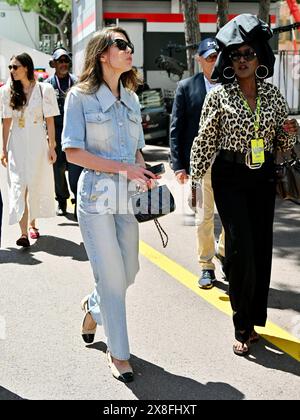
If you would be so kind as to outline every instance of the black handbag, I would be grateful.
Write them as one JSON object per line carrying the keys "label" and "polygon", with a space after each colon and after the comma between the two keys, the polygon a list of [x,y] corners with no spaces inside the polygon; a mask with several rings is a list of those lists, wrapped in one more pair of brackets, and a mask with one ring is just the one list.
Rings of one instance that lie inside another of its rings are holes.
{"label": "black handbag", "polygon": [[[166,185],[161,185],[143,192],[138,192],[133,195],[131,199],[133,212],[136,218],[139,223],[143,223],[148,221],[153,220],[159,232],[164,247],[166,247],[168,242],[168,236],[161,226],[157,219],[174,211],[176,207],[174,198],[172,194]],[[163,238],[163,233],[165,236],[165,241]]]}
{"label": "black handbag", "polygon": [[275,165],[276,167],[276,181],[277,179],[276,190],[277,194],[281,199],[285,200],[289,200],[299,205],[300,205],[300,159],[297,155],[296,147],[295,147],[288,152],[282,153],[277,152]]}

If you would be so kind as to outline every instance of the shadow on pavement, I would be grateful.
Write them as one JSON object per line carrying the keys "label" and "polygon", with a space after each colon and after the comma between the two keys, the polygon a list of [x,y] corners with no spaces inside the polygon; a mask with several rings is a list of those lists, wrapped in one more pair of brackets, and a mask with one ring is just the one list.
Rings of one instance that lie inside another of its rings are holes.
{"label": "shadow on pavement", "polygon": [[[269,308],[280,309],[291,309],[295,311],[300,313],[300,294],[296,292],[288,290],[281,290],[270,288],[269,295],[268,306]],[[286,288],[286,285],[282,285],[283,288]]]}
{"label": "shadow on pavement", "polygon": [[72,257],[72,260],[81,261],[87,261],[88,259],[85,249],[84,245],[82,242],[79,244],[62,238],[51,236],[41,236],[31,248],[33,253],[41,252],[45,252],[55,256],[59,256]]}
{"label": "shadow on pavement", "polygon": [[276,204],[274,228],[274,253],[280,258],[285,258],[289,257],[294,259],[299,266],[300,264],[300,257],[299,259],[300,251],[300,206],[287,201],[277,200]]}
{"label": "shadow on pavement", "polygon": [[[244,399],[245,395],[235,388],[228,384],[220,382],[209,382],[206,384],[202,384],[192,379],[170,373],[160,367],[135,356],[131,356],[131,361],[134,368],[135,376],[135,380],[131,383],[126,385],[139,400],[240,400]],[[102,342],[98,342],[86,347],[94,349],[102,352],[106,352],[106,345]]]}
{"label": "shadow on pavement", "polygon": [[[299,362],[283,352],[269,342],[261,338],[259,342],[255,344],[251,345],[251,349],[250,354],[246,357],[249,361],[273,370],[282,372],[286,372],[292,374],[296,376],[300,376]],[[299,347],[299,343],[292,343],[287,340],[282,339],[279,341],[286,342],[285,347],[288,341],[288,345],[294,345]],[[267,334],[265,337],[268,338]]]}
{"label": "shadow on pavement", "polygon": [[23,265],[37,265],[42,263],[43,262],[35,258],[31,251],[31,248],[23,249],[11,248],[7,248],[5,249],[1,249],[0,252],[0,264],[7,264],[11,263]]}
{"label": "shadow on pavement", "polygon": [[15,394],[0,386],[0,400],[4,401],[5,400],[24,400],[24,399],[16,394]]}
{"label": "shadow on pavement", "polygon": [[30,248],[22,249],[13,248],[1,249],[0,252],[0,264],[9,263],[14,263],[24,265],[36,265],[43,262],[35,258],[35,254],[39,252],[44,252],[56,256],[70,257],[74,260],[83,262],[88,260],[88,258],[83,243],[78,244],[76,243],[62,238],[50,236],[41,236]]}
{"label": "shadow on pavement", "polygon": [[[279,309],[285,310],[286,309],[291,309],[296,312],[300,312],[300,304],[299,306],[300,298],[300,294],[296,292],[289,290],[281,290],[270,288],[269,293],[268,304],[268,308]],[[223,291],[228,295],[229,286],[227,282],[222,282],[218,280],[214,282],[214,286]],[[229,300],[229,298],[227,299],[225,297],[220,300]],[[286,285],[282,285],[282,289],[286,288]]]}

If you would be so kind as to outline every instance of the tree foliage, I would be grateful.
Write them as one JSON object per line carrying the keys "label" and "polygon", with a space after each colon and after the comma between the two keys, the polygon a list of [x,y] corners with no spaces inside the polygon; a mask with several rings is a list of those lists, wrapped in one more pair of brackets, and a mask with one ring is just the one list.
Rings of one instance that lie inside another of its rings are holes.
{"label": "tree foliage", "polygon": [[[46,9],[52,10],[57,8],[64,12],[71,12],[71,0],[52,0],[48,2],[41,0],[6,0],[7,3],[11,5],[20,5],[22,9],[26,12],[34,11],[35,12],[40,13],[44,13],[49,10]],[[46,4],[49,3],[48,5]]]}
{"label": "tree foliage", "polygon": [[[5,0],[10,5],[16,5],[20,7],[24,12],[33,12],[37,13],[39,17],[43,20],[44,24],[40,26],[42,26],[43,32],[47,31],[47,33],[53,33],[53,28],[59,32],[61,42],[63,46],[67,46],[68,41],[67,41],[70,34],[70,28],[71,24],[70,19],[72,5],[70,0]],[[52,26],[52,30],[50,29]]]}

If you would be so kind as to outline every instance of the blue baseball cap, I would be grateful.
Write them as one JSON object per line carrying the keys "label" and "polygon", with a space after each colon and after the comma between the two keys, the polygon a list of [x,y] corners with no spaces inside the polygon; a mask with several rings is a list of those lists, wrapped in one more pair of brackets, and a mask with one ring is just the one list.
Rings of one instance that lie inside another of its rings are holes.
{"label": "blue baseball cap", "polygon": [[218,46],[217,42],[215,38],[206,38],[200,42],[198,49],[198,54],[204,58],[206,58],[212,54],[217,53],[218,51]]}

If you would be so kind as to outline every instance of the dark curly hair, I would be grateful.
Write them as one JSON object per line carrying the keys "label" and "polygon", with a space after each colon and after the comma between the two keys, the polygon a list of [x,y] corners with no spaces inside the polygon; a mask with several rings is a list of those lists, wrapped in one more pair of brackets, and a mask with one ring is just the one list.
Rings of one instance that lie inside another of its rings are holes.
{"label": "dark curly hair", "polygon": [[[11,86],[10,84],[11,90],[10,105],[13,110],[21,110],[26,104],[27,99],[26,98],[21,81],[15,81],[11,73]],[[32,58],[26,53],[23,53],[18,55],[11,57],[11,60],[14,59],[18,60],[22,66],[27,68],[27,77],[29,81],[34,81],[34,66]]]}

